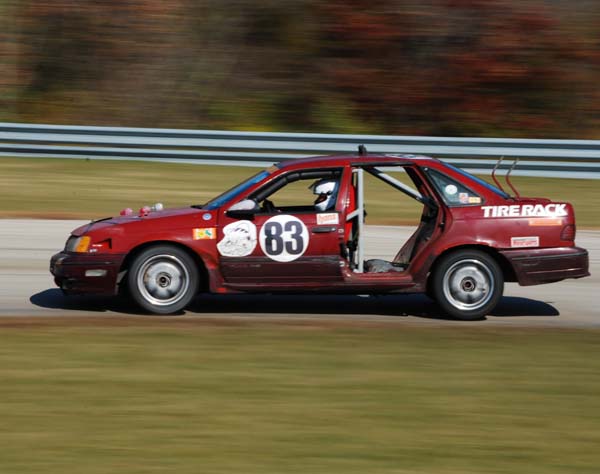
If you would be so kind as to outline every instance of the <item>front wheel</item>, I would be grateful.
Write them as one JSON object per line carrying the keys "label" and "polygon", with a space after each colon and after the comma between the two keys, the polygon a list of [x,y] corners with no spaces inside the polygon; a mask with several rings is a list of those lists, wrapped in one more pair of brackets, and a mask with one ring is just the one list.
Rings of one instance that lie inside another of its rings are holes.
{"label": "front wheel", "polygon": [[490,256],[483,252],[475,250],[460,250],[443,257],[433,274],[432,286],[432,294],[445,313],[458,319],[465,320],[473,320],[480,319],[494,309],[502,296],[504,283],[502,272],[497,262]]}
{"label": "front wheel", "polygon": [[130,293],[135,302],[144,309],[155,314],[172,314],[180,311],[188,305],[197,293],[199,277],[195,262],[184,250],[168,245],[161,245],[148,248],[139,254],[134,260],[128,273],[127,282]]}

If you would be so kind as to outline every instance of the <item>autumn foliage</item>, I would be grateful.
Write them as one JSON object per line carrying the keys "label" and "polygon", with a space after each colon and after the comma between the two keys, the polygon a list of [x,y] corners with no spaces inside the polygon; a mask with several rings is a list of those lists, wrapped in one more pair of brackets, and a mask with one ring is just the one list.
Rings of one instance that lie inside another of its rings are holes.
{"label": "autumn foliage", "polygon": [[24,0],[0,3],[0,119],[5,121],[189,128],[474,136],[516,136],[566,138],[600,138],[600,97],[597,86],[600,75],[600,4],[554,0],[336,0],[332,1],[298,0],[229,1],[153,0]]}

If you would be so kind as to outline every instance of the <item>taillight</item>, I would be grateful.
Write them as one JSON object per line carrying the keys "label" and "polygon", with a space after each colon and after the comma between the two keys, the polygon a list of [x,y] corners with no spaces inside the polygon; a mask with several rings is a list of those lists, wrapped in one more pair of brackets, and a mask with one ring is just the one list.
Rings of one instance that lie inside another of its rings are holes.
{"label": "taillight", "polygon": [[560,238],[561,240],[570,241],[575,241],[576,229],[575,225],[570,224],[563,227]]}

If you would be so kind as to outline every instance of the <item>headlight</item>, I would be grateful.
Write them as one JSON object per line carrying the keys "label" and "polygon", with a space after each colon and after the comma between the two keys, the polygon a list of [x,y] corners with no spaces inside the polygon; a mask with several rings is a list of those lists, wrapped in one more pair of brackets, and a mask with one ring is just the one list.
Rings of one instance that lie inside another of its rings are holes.
{"label": "headlight", "polygon": [[91,238],[88,236],[83,236],[79,237],[71,236],[67,241],[65,248],[66,251],[72,252],[83,253],[87,252],[91,241]]}

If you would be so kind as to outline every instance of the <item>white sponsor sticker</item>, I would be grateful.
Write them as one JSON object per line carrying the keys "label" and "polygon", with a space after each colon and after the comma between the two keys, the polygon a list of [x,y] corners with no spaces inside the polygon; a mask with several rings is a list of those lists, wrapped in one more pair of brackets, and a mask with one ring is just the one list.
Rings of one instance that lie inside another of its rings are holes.
{"label": "white sponsor sticker", "polygon": [[511,248],[516,248],[539,247],[539,236],[526,236],[522,237],[511,237]]}
{"label": "white sponsor sticker", "polygon": [[444,189],[446,194],[450,195],[454,195],[457,193],[458,189],[455,185],[451,184],[448,184]]}
{"label": "white sponsor sticker", "polygon": [[567,216],[566,204],[557,204],[553,203],[548,205],[537,204],[490,206],[482,206],[481,208],[484,214],[483,218],[514,217],[553,217],[551,218]]}
{"label": "white sponsor sticker", "polygon": [[256,227],[251,221],[245,220],[234,222],[229,224],[223,228],[224,237],[217,245],[220,254],[227,257],[242,257],[250,255],[256,247],[257,241],[257,234]]}
{"label": "white sponsor sticker", "polygon": [[320,213],[322,214],[317,214],[317,225],[334,225],[339,224],[339,215],[336,213]]}
{"label": "white sponsor sticker", "polygon": [[290,215],[277,215],[267,220],[260,230],[259,241],[262,251],[270,258],[279,262],[290,262],[302,256],[308,247],[309,241],[309,233],[304,223],[299,219]]}

